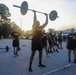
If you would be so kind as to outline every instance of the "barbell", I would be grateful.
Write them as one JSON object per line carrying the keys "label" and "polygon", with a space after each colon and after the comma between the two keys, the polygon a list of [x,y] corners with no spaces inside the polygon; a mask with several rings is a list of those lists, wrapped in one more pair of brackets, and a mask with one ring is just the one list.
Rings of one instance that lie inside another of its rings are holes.
{"label": "barbell", "polygon": [[9,51],[10,48],[7,46],[4,48],[0,48],[1,49],[6,49],[4,50]]}
{"label": "barbell", "polygon": [[[22,15],[25,15],[26,14],[28,10],[33,11],[33,9],[28,9],[28,3],[25,1],[23,1],[21,5],[22,6],[12,5],[15,7],[20,8],[20,11]],[[58,19],[58,15],[56,11],[54,10],[53,10],[50,12],[51,13],[46,15],[49,15],[49,19],[52,21],[54,21],[57,17]],[[36,11],[37,12],[43,14],[45,14],[44,12]]]}

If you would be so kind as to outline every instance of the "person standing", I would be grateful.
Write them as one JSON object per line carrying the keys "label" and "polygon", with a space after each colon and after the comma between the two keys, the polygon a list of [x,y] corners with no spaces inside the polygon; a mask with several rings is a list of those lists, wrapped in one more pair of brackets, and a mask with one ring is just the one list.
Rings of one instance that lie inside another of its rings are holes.
{"label": "person standing", "polygon": [[49,43],[48,49],[48,53],[53,53],[52,48],[53,50],[53,45],[54,41],[53,36],[51,28],[49,31],[48,38],[48,45]]}
{"label": "person standing", "polygon": [[47,55],[48,55],[47,46],[47,33],[46,35],[44,28],[42,31],[42,35],[41,40],[42,48],[45,48],[46,54]]}
{"label": "person standing", "polygon": [[57,37],[56,32],[55,32],[53,37],[54,41],[53,51],[59,52],[58,49],[57,41]]}
{"label": "person standing", "polygon": [[68,62],[71,62],[71,52],[73,49],[74,59],[74,63],[76,63],[76,33],[74,32],[74,28],[71,28],[71,32],[68,34],[67,38],[67,42],[66,46],[68,50]]}
{"label": "person standing", "polygon": [[61,31],[58,36],[58,48],[63,49],[62,46],[62,39],[63,41],[62,36],[62,31]]}
{"label": "person standing", "polygon": [[15,31],[11,33],[11,36],[13,40],[12,43],[14,55],[17,55],[18,56],[19,44],[19,38],[20,34],[16,28]]}
{"label": "person standing", "polygon": [[41,39],[42,33],[42,29],[45,28],[45,27],[48,23],[48,15],[45,13],[44,15],[46,16],[46,20],[44,24],[40,26],[40,23],[37,19],[36,12],[37,11],[33,10],[34,14],[34,20],[32,28],[33,34],[32,42],[31,45],[32,46],[31,49],[32,50],[30,58],[29,66],[28,70],[31,71],[32,71],[32,64],[36,50],[38,50],[39,54],[39,62],[38,66],[41,67],[46,67],[46,66],[42,64],[42,50]]}

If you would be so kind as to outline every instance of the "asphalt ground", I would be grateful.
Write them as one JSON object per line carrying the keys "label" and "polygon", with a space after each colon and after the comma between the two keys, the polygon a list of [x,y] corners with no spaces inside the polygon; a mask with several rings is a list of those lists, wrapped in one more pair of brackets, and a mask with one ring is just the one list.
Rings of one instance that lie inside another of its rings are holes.
{"label": "asphalt ground", "polygon": [[49,53],[49,56],[46,56],[45,50],[43,48],[43,56],[42,63],[46,65],[46,66],[45,68],[39,67],[38,66],[38,52],[37,50],[33,61],[32,68],[33,68],[33,72],[30,72],[28,71],[29,61],[31,53],[31,40],[20,39],[20,46],[21,50],[18,52],[19,54],[18,56],[14,56],[13,51],[12,43],[12,39],[1,39],[0,42],[0,48],[5,48],[6,45],[10,47],[9,51],[7,53],[5,49],[0,49],[0,75],[76,75],[76,64],[72,62],[74,61],[73,52],[71,54],[71,61],[69,64],[68,60],[68,56],[66,46],[66,42],[63,42],[63,49],[59,49],[59,53],[55,52],[53,53]]}

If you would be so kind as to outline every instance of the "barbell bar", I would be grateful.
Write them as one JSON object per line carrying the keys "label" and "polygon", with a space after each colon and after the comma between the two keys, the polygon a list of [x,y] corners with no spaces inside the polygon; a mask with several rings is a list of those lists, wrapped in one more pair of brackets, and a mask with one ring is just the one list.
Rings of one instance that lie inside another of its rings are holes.
{"label": "barbell bar", "polygon": [[[22,15],[25,15],[26,14],[28,10],[33,11],[33,9],[28,9],[28,3],[25,1],[23,1],[21,5],[22,6],[12,5],[15,7],[20,8],[20,11]],[[52,21],[53,21],[57,18],[59,18],[57,12],[54,10],[53,10],[50,12],[51,13],[46,15],[49,15],[49,19]],[[36,11],[37,12],[43,14],[45,14],[44,12]]]}

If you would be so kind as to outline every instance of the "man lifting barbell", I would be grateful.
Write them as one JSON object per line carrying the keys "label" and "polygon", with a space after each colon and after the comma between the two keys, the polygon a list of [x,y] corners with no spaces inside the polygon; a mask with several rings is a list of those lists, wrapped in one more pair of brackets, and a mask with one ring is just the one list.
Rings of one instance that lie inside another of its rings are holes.
{"label": "man lifting barbell", "polygon": [[38,66],[41,67],[46,67],[46,66],[42,64],[42,51],[41,40],[42,30],[48,23],[48,18],[47,14],[43,14],[46,15],[46,20],[44,24],[40,26],[40,22],[38,20],[37,22],[36,11],[32,11],[34,12],[34,20],[32,28],[33,32],[33,36],[31,46],[32,44],[32,49],[31,47],[32,53],[31,54],[29,66],[28,70],[31,71],[32,71],[32,64],[33,60],[36,50],[38,50],[39,54],[39,62]]}

